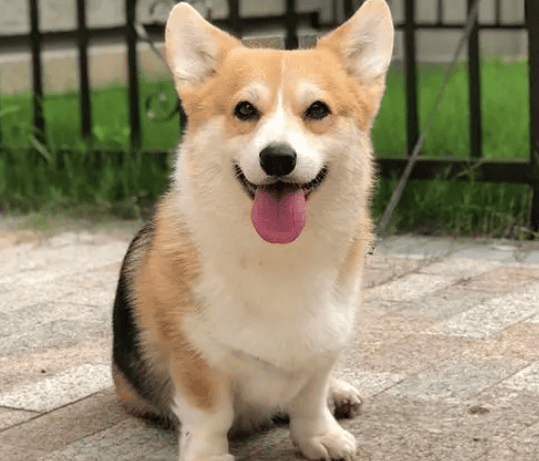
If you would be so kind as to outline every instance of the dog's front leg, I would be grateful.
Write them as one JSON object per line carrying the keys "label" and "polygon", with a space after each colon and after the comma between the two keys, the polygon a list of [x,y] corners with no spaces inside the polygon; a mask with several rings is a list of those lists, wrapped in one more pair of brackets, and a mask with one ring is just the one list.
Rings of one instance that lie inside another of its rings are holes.
{"label": "dog's front leg", "polygon": [[227,434],[232,424],[234,416],[233,409],[233,401],[229,378],[211,368],[200,358],[195,358],[192,364],[193,356],[185,360],[173,360],[171,364],[171,370],[176,390],[174,401],[173,410],[180,422],[179,461],[234,461],[234,457],[229,454]]}
{"label": "dog's front leg", "polygon": [[353,460],[356,450],[356,442],[353,435],[341,427],[329,410],[327,402],[329,383],[330,368],[319,371],[314,375],[291,403],[289,410],[290,416],[290,428],[292,441],[307,458],[315,460],[341,460],[349,461]]}

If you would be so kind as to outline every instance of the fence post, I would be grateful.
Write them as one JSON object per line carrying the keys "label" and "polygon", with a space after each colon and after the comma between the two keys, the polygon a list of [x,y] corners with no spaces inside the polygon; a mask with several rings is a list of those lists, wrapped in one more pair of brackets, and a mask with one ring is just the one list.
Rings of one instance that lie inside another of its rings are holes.
{"label": "fence post", "polygon": [[405,52],[406,97],[407,117],[407,155],[411,155],[415,145],[419,137],[418,108],[417,91],[416,47],[415,20],[415,0],[405,0],[405,23],[404,30]]}
{"label": "fence post", "polygon": [[[479,59],[479,47],[478,22],[476,18],[471,31],[468,42],[468,70],[470,119],[469,123],[470,129],[470,145],[472,158],[477,159],[482,157],[482,135],[481,112],[480,72]],[[476,0],[468,0],[467,12],[469,14]]]}
{"label": "fence post", "polygon": [[343,6],[344,18],[345,21],[351,17],[353,13],[354,13],[352,4],[352,0],[344,0]]}
{"label": "fence post", "polygon": [[41,34],[39,30],[39,23],[38,0],[29,0],[31,28],[30,36],[32,60],[33,90],[34,129],[36,139],[42,143],[45,141],[45,121],[43,111],[43,89],[42,76],[41,53]]}
{"label": "fence post", "polygon": [[137,35],[135,27],[136,0],[125,0],[126,22],[127,59],[128,71],[128,80],[130,128],[130,141],[132,150],[137,149],[140,145],[140,123],[139,100],[138,74],[137,63]]}
{"label": "fence post", "polygon": [[78,45],[79,53],[79,82],[81,97],[80,103],[82,130],[82,137],[91,143],[91,113],[90,94],[88,70],[88,34],[86,22],[85,0],[77,0]]}
{"label": "fence post", "polygon": [[298,48],[297,25],[297,17],[295,5],[295,0],[286,0],[286,28],[285,49],[290,50]]}
{"label": "fence post", "polygon": [[239,0],[228,0],[229,8],[229,23],[231,31],[239,37],[241,37],[242,31],[242,27],[241,20],[239,12]]}
{"label": "fence post", "polygon": [[[2,125],[1,114],[0,117],[0,147],[2,144]],[[0,97],[0,115],[1,113],[2,101]],[[1,77],[1,72],[2,70],[0,65],[0,67],[0,79]],[[0,95],[1,97],[1,93]]]}
{"label": "fence post", "polygon": [[539,231],[539,26],[539,2],[536,0],[526,0],[526,20],[528,35],[529,86],[530,106],[530,170],[531,174],[530,181],[533,192],[530,223],[532,228],[535,232]]}

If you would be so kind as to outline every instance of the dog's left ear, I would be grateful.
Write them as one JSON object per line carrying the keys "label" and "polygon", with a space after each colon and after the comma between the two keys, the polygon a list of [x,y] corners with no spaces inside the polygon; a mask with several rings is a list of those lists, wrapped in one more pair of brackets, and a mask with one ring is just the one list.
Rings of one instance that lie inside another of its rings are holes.
{"label": "dog's left ear", "polygon": [[391,60],[394,38],[394,30],[390,10],[385,0],[367,0],[349,20],[331,33],[320,40],[318,47],[321,48],[325,47],[329,48],[340,57],[347,71],[361,83],[366,86],[374,85],[383,87],[385,82],[385,76]]}

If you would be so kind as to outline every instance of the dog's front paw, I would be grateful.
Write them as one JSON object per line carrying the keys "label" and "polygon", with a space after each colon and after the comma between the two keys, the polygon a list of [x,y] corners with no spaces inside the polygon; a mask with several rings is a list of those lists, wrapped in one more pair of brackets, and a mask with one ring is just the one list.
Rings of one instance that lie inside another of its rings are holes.
{"label": "dog's front paw", "polygon": [[352,461],[356,452],[356,442],[353,435],[339,426],[335,426],[332,430],[322,435],[315,435],[298,439],[293,438],[294,443],[306,458],[313,460],[323,460],[327,461],[336,460]]}
{"label": "dog's front paw", "polygon": [[332,377],[330,384],[328,395],[328,406],[332,414],[334,414],[336,418],[353,418],[359,415],[362,402],[359,393],[355,387],[344,381]]}

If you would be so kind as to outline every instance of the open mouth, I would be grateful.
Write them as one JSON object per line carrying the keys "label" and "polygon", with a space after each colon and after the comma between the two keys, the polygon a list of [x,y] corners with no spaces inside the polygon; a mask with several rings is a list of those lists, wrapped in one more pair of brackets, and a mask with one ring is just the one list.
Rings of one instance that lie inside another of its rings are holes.
{"label": "open mouth", "polygon": [[307,219],[307,209],[306,202],[312,192],[321,186],[328,174],[328,169],[325,165],[313,180],[306,183],[300,183],[278,179],[266,184],[256,185],[247,180],[238,164],[234,164],[235,175],[246,193],[252,199],[251,218],[252,224],[257,233],[264,241],[274,244],[285,244],[294,242],[305,228]]}
{"label": "open mouth", "polygon": [[327,176],[328,170],[327,166],[323,167],[314,179],[306,183],[300,183],[278,180],[272,183],[260,185],[256,185],[247,180],[238,164],[234,164],[235,175],[244,190],[251,199],[254,200],[258,187],[262,187],[271,195],[278,199],[285,196],[290,193],[301,190],[304,193],[305,199],[308,199],[311,193],[315,190],[323,183]]}

